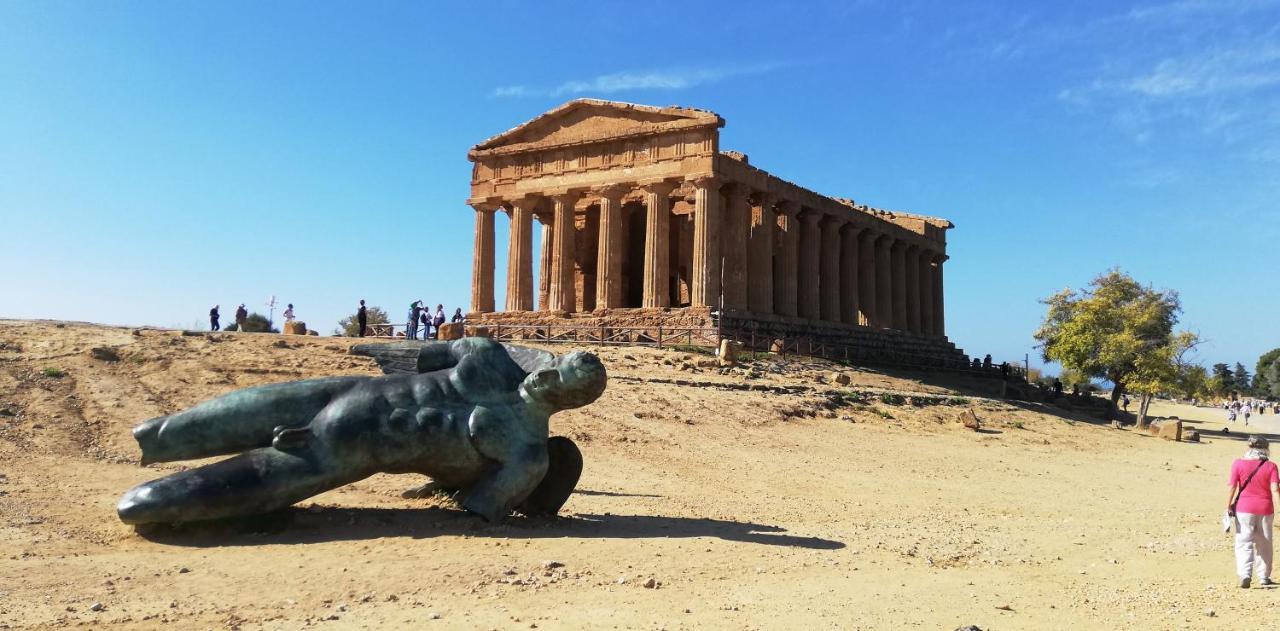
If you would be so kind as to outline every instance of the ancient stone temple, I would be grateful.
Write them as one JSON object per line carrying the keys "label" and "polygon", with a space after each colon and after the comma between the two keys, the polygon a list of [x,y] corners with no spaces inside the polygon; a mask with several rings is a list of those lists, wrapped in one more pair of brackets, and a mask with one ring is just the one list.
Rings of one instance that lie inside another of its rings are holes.
{"label": "ancient stone temple", "polygon": [[[725,120],[710,111],[679,107],[655,107],[580,98],[472,147],[467,157],[474,163],[469,204],[475,211],[475,256],[470,322],[506,325],[565,323],[622,328],[699,326],[750,332],[762,339],[805,337],[862,346],[893,347],[934,362],[964,362],[964,356],[946,341],[943,290],[948,220],[879,209],[811,191],[751,165],[744,154],[720,149],[719,132]],[[504,310],[495,305],[495,214],[510,216]],[[533,252],[534,228],[540,230],[539,252]]]}

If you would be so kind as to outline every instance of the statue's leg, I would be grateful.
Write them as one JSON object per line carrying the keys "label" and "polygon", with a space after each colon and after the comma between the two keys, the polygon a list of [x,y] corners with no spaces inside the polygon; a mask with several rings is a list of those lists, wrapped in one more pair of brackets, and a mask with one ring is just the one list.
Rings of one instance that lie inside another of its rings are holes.
{"label": "statue's leg", "polygon": [[306,498],[363,478],[364,474],[349,472],[329,458],[317,455],[310,449],[285,452],[272,448],[261,448],[212,464],[174,474],[134,487],[123,496],[116,508],[120,519],[127,524],[181,523],[265,513],[286,507]]}
{"label": "statue's leg", "polygon": [[142,450],[142,464],[208,457],[235,453],[272,444],[274,428],[304,426],[333,399],[368,377],[334,377],[275,384],[238,390],[201,403],[189,409],[167,416],[154,418],[135,427],[133,433]]}
{"label": "statue's leg", "polygon": [[528,516],[548,516],[555,515],[570,497],[581,475],[583,464],[582,454],[572,440],[566,437],[554,436],[548,439],[548,450],[549,466],[546,474],[531,494],[516,507],[517,511]]}

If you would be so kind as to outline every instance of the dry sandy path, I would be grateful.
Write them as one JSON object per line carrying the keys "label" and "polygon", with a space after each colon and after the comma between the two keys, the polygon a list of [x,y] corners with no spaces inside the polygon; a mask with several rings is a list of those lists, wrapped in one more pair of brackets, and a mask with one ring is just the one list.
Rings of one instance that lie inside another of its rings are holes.
{"label": "dry sandy path", "polygon": [[[112,506],[126,488],[177,466],[138,467],[128,428],[140,421],[242,386],[331,374],[374,374],[371,363],[345,354],[346,342],[327,338],[287,339],[267,335],[182,336],[175,332],[0,321],[0,415],[0,478],[0,625],[16,628],[115,627],[291,629],[306,625],[335,628],[563,629],[586,628],[950,629],[969,623],[988,629],[1136,629],[1256,627],[1280,619],[1280,591],[1234,588],[1229,538],[1218,530],[1227,466],[1243,449],[1239,439],[1207,435],[1203,444],[1176,444],[1083,421],[1067,413],[967,399],[917,407],[895,403],[827,407],[821,362],[755,366],[728,373],[682,370],[684,354],[650,349],[606,349],[600,352],[615,379],[599,403],[554,418],[553,431],[574,437],[587,457],[583,480],[560,520],[516,520],[492,528],[440,501],[401,499],[398,492],[422,478],[378,476],[303,503],[288,526],[146,539],[116,521]],[[852,370],[856,387],[949,393],[949,388],[904,377]],[[807,386],[799,395],[730,390],[707,385],[714,382]],[[968,432],[953,421],[962,407],[973,407],[987,423],[987,433]],[[1216,423],[1215,411],[1157,404],[1156,412]],[[85,354],[91,346],[115,346],[122,361],[104,363]],[[674,378],[699,381],[702,386],[645,383]]]}

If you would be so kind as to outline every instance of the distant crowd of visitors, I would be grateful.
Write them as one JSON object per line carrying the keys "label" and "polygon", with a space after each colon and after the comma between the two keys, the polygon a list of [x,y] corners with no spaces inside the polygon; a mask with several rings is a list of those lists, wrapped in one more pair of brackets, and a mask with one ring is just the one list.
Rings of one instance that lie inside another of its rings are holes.
{"label": "distant crowd of visitors", "polygon": [[[410,304],[405,335],[406,339],[437,339],[441,326],[447,322],[456,323],[465,322],[465,316],[460,308],[456,308],[451,318],[446,318],[443,304],[437,304],[434,313],[426,307],[424,301],[418,300]],[[369,333],[368,312],[364,299],[359,301],[356,318],[359,337],[364,337]],[[244,304],[240,304],[235,313],[236,330],[244,331],[249,314]],[[209,310],[210,331],[221,331],[219,305],[215,305]],[[294,306],[291,302],[283,313],[286,327],[296,319]]]}
{"label": "distant crowd of visitors", "polygon": [[1245,425],[1249,424],[1250,418],[1255,411],[1260,415],[1265,415],[1269,408],[1272,414],[1280,414],[1280,402],[1251,399],[1235,400],[1222,404],[1229,422],[1234,422],[1241,418]]}

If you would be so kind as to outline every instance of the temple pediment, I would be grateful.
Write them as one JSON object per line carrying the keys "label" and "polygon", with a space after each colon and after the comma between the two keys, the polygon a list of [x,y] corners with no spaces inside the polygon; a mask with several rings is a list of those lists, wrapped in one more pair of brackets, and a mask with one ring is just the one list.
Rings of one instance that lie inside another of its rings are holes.
{"label": "temple pediment", "polygon": [[480,155],[575,144],[703,127],[721,127],[724,120],[714,113],[702,110],[675,107],[663,108],[591,99],[579,99],[560,106],[508,131],[493,137],[473,147],[470,154],[473,158]]}

